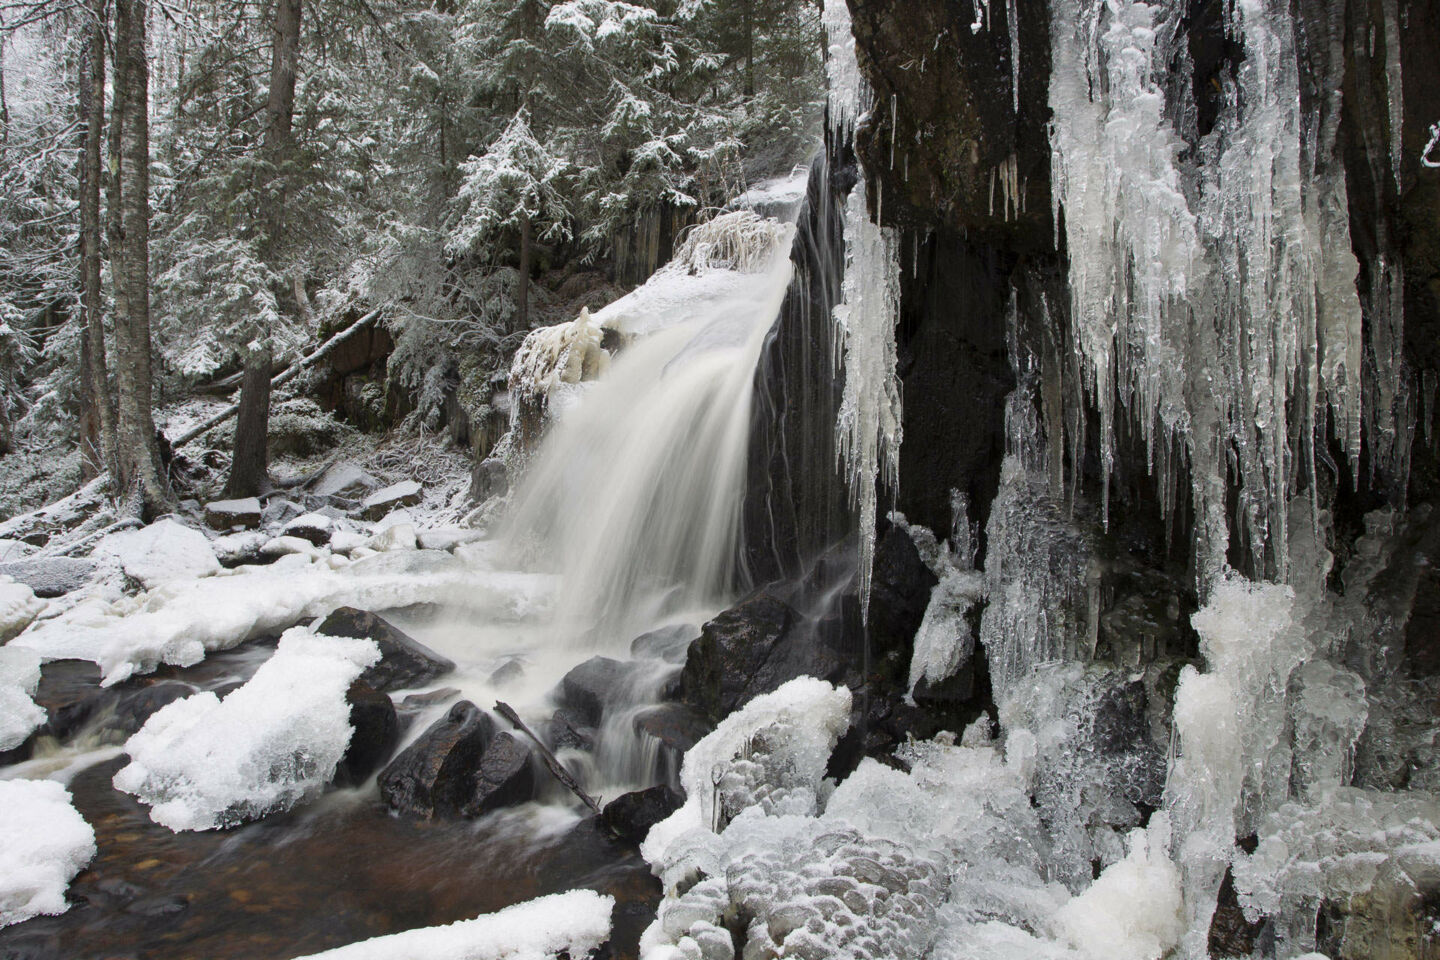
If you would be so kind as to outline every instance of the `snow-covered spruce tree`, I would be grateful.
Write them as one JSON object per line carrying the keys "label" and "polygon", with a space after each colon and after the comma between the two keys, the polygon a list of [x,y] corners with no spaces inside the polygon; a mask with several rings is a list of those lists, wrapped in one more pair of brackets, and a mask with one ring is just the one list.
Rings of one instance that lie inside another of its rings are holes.
{"label": "snow-covered spruce tree", "polygon": [[464,179],[458,194],[459,219],[450,234],[449,249],[456,256],[514,237],[518,244],[519,260],[514,328],[521,330],[529,328],[528,297],[535,239],[550,240],[568,237],[570,212],[566,200],[567,163],[540,144],[531,131],[528,112],[522,108],[485,153],[462,164]]}

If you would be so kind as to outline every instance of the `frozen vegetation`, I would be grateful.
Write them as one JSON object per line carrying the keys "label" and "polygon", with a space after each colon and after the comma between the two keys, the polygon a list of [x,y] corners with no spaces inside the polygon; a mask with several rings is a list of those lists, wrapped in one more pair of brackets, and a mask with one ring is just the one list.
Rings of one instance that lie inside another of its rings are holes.
{"label": "frozen vegetation", "polygon": [[89,863],[96,853],[94,832],[72,805],[69,791],[61,784],[52,781],[0,780],[0,909],[0,928],[35,916],[61,914],[68,909],[65,892],[71,878]]}
{"label": "frozen vegetation", "polygon": [[285,809],[329,783],[353,733],[346,691],[363,670],[381,657],[373,641],[314,635],[304,628],[294,628],[283,634],[274,655],[243,685],[221,698],[210,692],[197,693],[160,708],[124,746],[131,761],[114,776],[114,787],[136,796],[149,807],[152,819],[176,831],[223,828]]}

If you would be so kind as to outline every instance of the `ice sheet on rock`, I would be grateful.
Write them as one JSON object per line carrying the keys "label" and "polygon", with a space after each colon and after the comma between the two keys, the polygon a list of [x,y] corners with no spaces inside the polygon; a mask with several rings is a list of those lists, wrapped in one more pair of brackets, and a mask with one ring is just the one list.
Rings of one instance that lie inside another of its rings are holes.
{"label": "ice sheet on rock", "polygon": [[34,729],[46,721],[47,713],[32,700],[41,678],[41,663],[39,655],[33,651],[13,645],[0,646],[0,753],[22,745]]}
{"label": "ice sheet on rock", "polygon": [[28,585],[16,582],[12,577],[0,575],[0,643],[4,643],[20,633],[34,621],[44,608],[44,602],[36,598],[32,589]]}
{"label": "ice sheet on rock", "polygon": [[909,694],[913,697],[916,687],[922,680],[935,684],[949,678],[975,654],[974,634],[968,616],[976,603],[984,597],[983,575],[973,570],[948,569],[932,592],[921,624],[915,638],[909,677]]}
{"label": "ice sheet on rock", "polygon": [[545,402],[552,391],[562,384],[574,384],[597,378],[608,368],[611,355],[601,347],[603,332],[599,323],[586,308],[576,320],[534,330],[528,334],[512,360],[508,383],[513,402],[520,404]]}
{"label": "ice sheet on rock", "polygon": [[97,543],[93,551],[94,556],[112,556],[118,559],[126,575],[150,589],[175,581],[203,577],[218,573],[222,569],[207,537],[199,531],[168,519],[162,519],[140,530],[124,531],[106,536]]}
{"label": "ice sheet on rock", "polygon": [[489,914],[443,926],[415,929],[344,946],[296,960],[549,960],[562,956],[577,958],[589,955],[608,939],[614,898],[587,889],[542,897]]}
{"label": "ice sheet on rock", "polygon": [[247,566],[202,580],[175,582],[142,595],[111,602],[90,599],[56,618],[37,624],[11,644],[37,651],[44,659],[85,659],[100,665],[106,686],[138,673],[152,672],[162,662],[186,667],[202,660],[207,651],[227,649],[264,632],[284,629],[303,619],[322,616],[343,605],[378,611],[421,603],[435,603],[484,612],[499,619],[519,619],[547,609],[553,596],[554,578],[545,575],[474,570],[451,555],[432,551],[406,551],[381,554],[353,563],[318,550],[319,561],[304,555],[287,556],[268,566]]}
{"label": "ice sheet on rock", "polygon": [[292,628],[282,636],[276,651],[245,684],[221,698],[207,691],[173,702],[152,715],[124,746],[132,761],[113,777],[116,788],[134,795],[150,807],[151,819],[177,832],[228,827],[287,808],[321,789],[331,778],[353,735],[346,692],[362,671],[381,657],[374,641],[313,635],[304,628]]}
{"label": "ice sheet on rock", "polygon": [[71,879],[92,860],[96,852],[93,830],[73,807],[68,789],[53,780],[0,780],[0,880],[0,928],[39,915],[57,915],[69,909],[64,893]]}
{"label": "ice sheet on rock", "polygon": [[1436,854],[1440,854],[1440,797],[1417,791],[1391,793],[1345,788],[1334,789],[1315,804],[1287,803],[1266,818],[1258,831],[1259,843],[1253,855],[1237,857],[1234,867],[1235,885],[1247,917],[1263,915],[1276,918],[1282,955],[1296,955],[1315,948],[1314,914],[1322,901],[1346,902],[1350,897],[1365,894],[1380,877],[1437,871]]}

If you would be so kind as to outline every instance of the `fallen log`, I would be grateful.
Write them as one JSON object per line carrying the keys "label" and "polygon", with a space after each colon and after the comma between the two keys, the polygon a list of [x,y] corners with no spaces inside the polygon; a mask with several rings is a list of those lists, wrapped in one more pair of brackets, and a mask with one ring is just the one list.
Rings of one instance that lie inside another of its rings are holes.
{"label": "fallen log", "polygon": [[495,709],[533,742],[539,750],[542,759],[553,775],[570,790],[596,814],[600,815],[602,811],[598,801],[585,793],[579,784],[561,764],[550,750],[529,728],[521,719],[514,709],[504,702],[497,702]]}
{"label": "fallen log", "polygon": [[[318,362],[344,341],[379,317],[381,311],[378,307],[332,337],[310,354],[300,359],[271,379],[271,390],[275,389],[288,382],[304,370]],[[239,410],[239,403],[230,405],[170,442],[172,447],[177,449],[235,416]]]}

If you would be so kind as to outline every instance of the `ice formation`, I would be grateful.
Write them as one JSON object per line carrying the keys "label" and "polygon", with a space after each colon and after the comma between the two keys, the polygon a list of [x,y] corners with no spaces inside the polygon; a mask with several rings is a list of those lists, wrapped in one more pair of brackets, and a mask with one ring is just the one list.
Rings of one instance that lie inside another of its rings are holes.
{"label": "ice formation", "polygon": [[284,557],[269,566],[247,566],[199,580],[172,582],[142,595],[109,602],[99,598],[84,601],[62,615],[34,626],[10,644],[38,652],[44,660],[85,659],[100,665],[105,686],[117,683],[136,673],[152,672],[161,662],[185,667],[201,661],[207,652],[231,648],[256,635],[290,626],[304,618],[321,616],[343,605],[379,610],[424,603],[441,603],[464,609],[481,609],[499,619],[514,619],[548,608],[554,585],[553,578],[541,575],[476,569],[445,553],[413,551],[382,553],[354,562],[316,550],[317,557],[301,554]]}
{"label": "ice formation", "polygon": [[381,657],[374,641],[313,635],[303,628],[292,628],[282,636],[275,654],[243,685],[221,699],[208,690],[171,703],[154,713],[124,747],[131,760],[114,777],[115,788],[133,794],[150,807],[151,819],[175,831],[212,829],[232,826],[289,807],[321,789],[331,778],[353,735],[346,692],[363,670]]}
{"label": "ice formation", "polygon": [[41,659],[35,652],[16,645],[0,646],[0,752],[13,749],[23,744],[32,731],[47,719],[46,711],[32,700],[41,678]]}
{"label": "ice formation", "polygon": [[[880,484],[893,491],[899,482],[899,452],[902,439],[902,400],[896,369],[895,327],[898,316],[900,295],[899,238],[895,231],[877,225],[870,216],[866,184],[862,176],[846,201],[844,230],[846,254],[842,303],[834,307],[836,366],[844,373],[844,390],[836,426],[837,448],[857,510],[860,535],[859,587],[862,616],[867,616]],[[848,8],[842,0],[826,0],[824,16],[829,41],[831,123],[846,133],[869,106],[870,94],[860,79]]]}
{"label": "ice formation", "polygon": [[96,852],[93,830],[73,807],[68,789],[56,781],[0,780],[0,886],[0,928],[38,916],[64,913],[69,908],[64,894],[71,879],[90,862]]}
{"label": "ice formation", "polygon": [[496,960],[553,960],[560,957],[583,958],[601,946],[609,936],[614,898],[588,890],[578,890],[534,899],[493,913],[443,926],[415,929],[344,946],[296,960]]}
{"label": "ice formation", "polygon": [[[1185,56],[1172,7],[1135,0],[1061,0],[1051,12],[1054,59],[1050,92],[1055,214],[1069,253],[1074,345],[1084,364],[1086,388],[1098,408],[1103,467],[1113,468],[1117,417],[1131,417],[1165,489],[1173,487],[1175,463],[1167,448],[1182,444],[1190,463],[1204,585],[1222,576],[1225,535],[1224,470],[1235,471],[1242,499],[1237,524],[1258,570],[1284,578],[1287,568],[1287,529],[1292,482],[1315,482],[1309,442],[1294,445],[1293,432],[1314,433],[1324,401],[1353,464],[1359,455],[1361,327],[1342,178],[1326,167],[1334,130],[1317,147],[1310,132],[1319,122],[1301,111],[1295,27],[1287,4],[1266,0],[1225,5],[1226,28],[1246,49],[1212,132],[1188,144],[1184,118],[1193,117],[1190,84],[1167,82],[1172,63]],[[1385,363],[1380,408],[1395,408],[1385,396],[1393,364]],[[1195,147],[1204,162],[1182,165],[1179,153]],[[1232,445],[1239,455],[1228,465],[1219,445]]]}
{"label": "ice formation", "polygon": [[604,333],[587,308],[583,308],[575,320],[535,330],[528,334],[512,360],[508,383],[515,418],[536,418],[531,429],[538,430],[555,392],[595,379],[608,369],[611,356],[601,345]]}
{"label": "ice formation", "polygon": [[1088,957],[1098,960],[1119,956],[1160,960],[1177,945],[1184,930],[1180,874],[1168,854],[1170,840],[1168,819],[1160,813],[1146,830],[1133,830],[1129,836],[1130,850],[1124,859],[1108,867],[1085,892],[1070,901],[1056,913],[1056,922],[1065,939]]}

